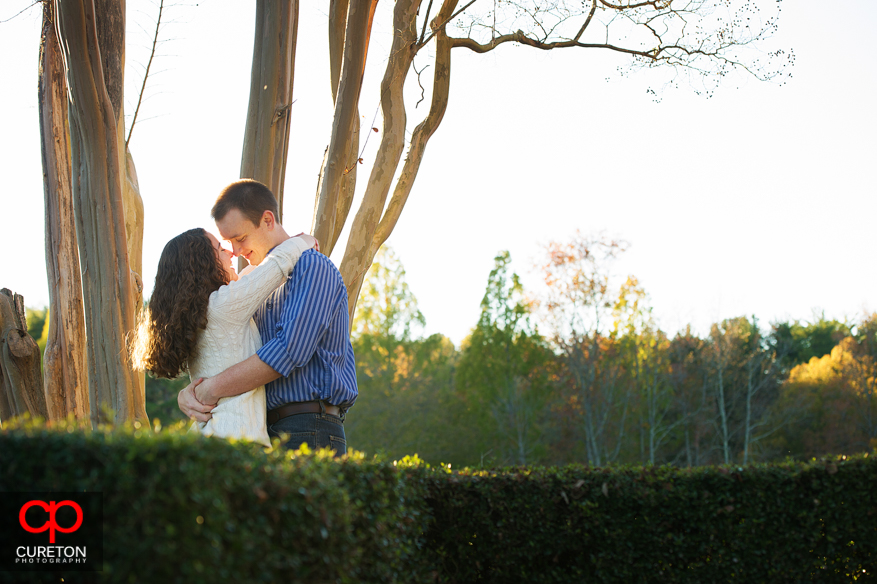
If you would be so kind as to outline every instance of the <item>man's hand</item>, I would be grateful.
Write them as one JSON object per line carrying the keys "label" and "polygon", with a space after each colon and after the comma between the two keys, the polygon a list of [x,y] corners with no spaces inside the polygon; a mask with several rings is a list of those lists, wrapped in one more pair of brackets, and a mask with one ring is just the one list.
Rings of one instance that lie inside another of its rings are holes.
{"label": "man's hand", "polygon": [[204,379],[198,378],[178,393],[178,406],[183,413],[189,418],[199,422],[206,422],[212,417],[211,413],[215,405],[204,404],[197,399],[195,392],[195,388],[201,384]]}
{"label": "man's hand", "polygon": [[214,397],[210,391],[214,386],[215,378],[207,378],[201,383],[193,385],[194,397],[200,403],[213,408],[218,402],[218,398]]}

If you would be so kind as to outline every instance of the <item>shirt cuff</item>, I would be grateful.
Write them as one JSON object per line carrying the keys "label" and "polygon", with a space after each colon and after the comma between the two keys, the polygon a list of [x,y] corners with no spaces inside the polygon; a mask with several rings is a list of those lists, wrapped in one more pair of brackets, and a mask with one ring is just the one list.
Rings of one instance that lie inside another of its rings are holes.
{"label": "shirt cuff", "polygon": [[278,338],[274,338],[260,348],[256,354],[264,363],[268,365],[283,377],[288,377],[295,367],[294,362],[290,358],[286,351],[282,340]]}

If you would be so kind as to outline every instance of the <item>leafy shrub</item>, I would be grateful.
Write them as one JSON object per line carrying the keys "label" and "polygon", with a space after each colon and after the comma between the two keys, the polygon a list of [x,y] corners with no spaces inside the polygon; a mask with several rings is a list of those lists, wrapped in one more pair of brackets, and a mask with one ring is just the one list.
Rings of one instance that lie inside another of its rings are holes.
{"label": "leafy shrub", "polygon": [[877,570],[877,461],[866,455],[854,458],[733,468],[723,467],[676,468],[668,467],[631,467],[597,470],[576,466],[557,468],[515,468],[497,472],[464,471],[432,481],[430,502],[433,519],[425,545],[438,556],[439,571],[446,582],[596,582],[617,583],[654,582],[693,583],[720,582],[851,582],[853,574],[862,578]]}
{"label": "leafy shrub", "polygon": [[[294,454],[280,449],[268,452],[256,445],[209,439],[179,429],[154,433],[151,428],[85,431],[61,424],[51,428],[31,423],[0,431],[0,491],[99,491],[103,493],[104,531],[104,569],[98,580],[112,582],[304,582],[409,581],[401,577],[427,516],[420,511],[424,504],[407,500],[404,474],[391,465],[369,462],[357,455],[338,462],[327,452]],[[5,573],[2,581],[43,581],[88,582],[96,578],[95,573]]]}
{"label": "leafy shrub", "polygon": [[337,461],[327,453],[289,452],[206,438],[177,429],[155,432],[149,427],[90,431],[63,424],[23,423],[0,430],[0,491],[101,491],[104,499],[104,573],[4,573],[3,581],[128,582],[399,582],[496,583],[519,582],[691,583],[716,582],[845,582],[868,579],[877,568],[877,461],[869,455],[770,465],[681,469],[666,467],[622,467],[610,469],[519,467],[489,471],[433,469],[415,457],[394,463],[365,460],[358,454]]}

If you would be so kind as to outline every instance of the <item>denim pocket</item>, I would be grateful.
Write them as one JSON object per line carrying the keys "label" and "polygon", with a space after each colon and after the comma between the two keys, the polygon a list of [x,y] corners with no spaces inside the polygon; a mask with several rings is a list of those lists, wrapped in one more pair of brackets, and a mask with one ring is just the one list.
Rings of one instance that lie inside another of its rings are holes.
{"label": "denim pocket", "polygon": [[346,439],[343,437],[331,435],[329,437],[329,449],[334,450],[337,456],[347,454],[347,446]]}
{"label": "denim pocket", "polygon": [[330,423],[343,428],[343,421],[340,417],[330,414],[322,414],[318,416],[320,420]]}

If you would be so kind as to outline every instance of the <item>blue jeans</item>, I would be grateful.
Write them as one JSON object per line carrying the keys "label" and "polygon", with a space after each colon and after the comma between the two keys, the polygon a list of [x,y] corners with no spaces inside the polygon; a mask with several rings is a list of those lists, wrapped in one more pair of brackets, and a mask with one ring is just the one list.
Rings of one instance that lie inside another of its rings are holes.
{"label": "blue jeans", "polygon": [[347,453],[346,439],[342,419],[330,414],[308,413],[302,413],[284,417],[268,427],[268,433],[271,438],[280,438],[284,443],[285,448],[296,450],[304,443],[312,450],[323,448],[328,448],[335,451],[335,457],[340,456]]}

